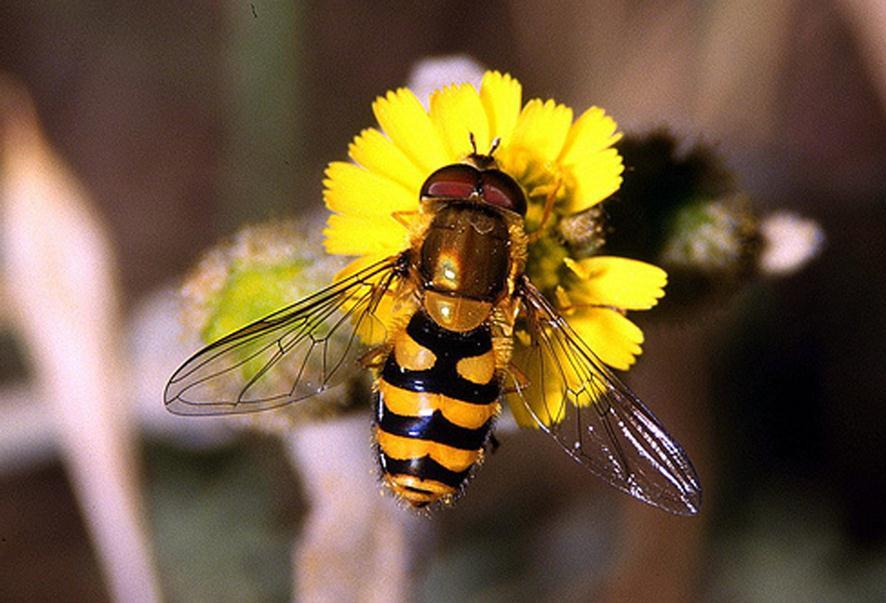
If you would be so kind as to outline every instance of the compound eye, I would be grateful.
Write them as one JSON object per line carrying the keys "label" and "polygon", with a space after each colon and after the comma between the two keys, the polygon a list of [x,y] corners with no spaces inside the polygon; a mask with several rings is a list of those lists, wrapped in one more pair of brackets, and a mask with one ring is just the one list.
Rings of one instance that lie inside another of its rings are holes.
{"label": "compound eye", "polygon": [[514,212],[524,217],[527,209],[526,196],[522,188],[512,177],[498,170],[488,170],[481,173],[482,196],[485,202],[491,205]]}
{"label": "compound eye", "polygon": [[467,199],[477,191],[479,173],[474,167],[463,164],[452,164],[439,169],[430,175],[422,186],[421,193],[421,198]]}

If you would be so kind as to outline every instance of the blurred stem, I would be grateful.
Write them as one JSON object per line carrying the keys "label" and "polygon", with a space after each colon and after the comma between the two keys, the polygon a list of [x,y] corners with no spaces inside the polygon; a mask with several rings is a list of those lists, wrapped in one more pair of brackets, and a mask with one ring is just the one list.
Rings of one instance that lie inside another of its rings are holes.
{"label": "blurred stem", "polygon": [[270,215],[292,214],[292,202],[296,197],[296,169],[300,165],[298,140],[299,106],[299,69],[300,9],[297,3],[268,3],[256,0],[252,2],[232,1],[227,3],[228,23],[230,30],[225,79],[226,116],[224,122],[228,128],[225,137],[227,143],[223,153],[221,176],[222,223],[217,226],[224,232],[231,232],[244,223],[264,219]]}
{"label": "blurred stem", "polygon": [[57,446],[52,418],[46,411],[37,391],[33,387],[12,385],[0,389],[0,407],[2,411],[3,428],[0,432],[0,471],[5,474],[30,467],[38,461],[54,457],[57,452]]}
{"label": "blurred stem", "polygon": [[34,110],[25,90],[13,82],[0,81],[0,243],[11,322],[25,344],[34,369],[35,388],[46,415],[52,417],[63,460],[91,534],[113,600],[145,603],[161,599],[154,569],[141,506],[138,464],[126,386],[126,366],[120,340],[120,315],[115,260],[107,232],[84,189],[42,136]]}
{"label": "blurred stem", "polygon": [[301,425],[286,441],[292,462],[302,476],[305,495],[310,506],[300,538],[293,552],[295,587],[294,592],[296,601],[350,601],[383,602],[412,600],[415,561],[419,549],[425,549],[431,538],[431,524],[423,518],[400,507],[392,496],[383,496],[369,445],[370,417],[362,412],[349,416]]}
{"label": "blurred stem", "polygon": [[881,0],[843,0],[837,3],[852,26],[862,48],[861,57],[868,67],[873,81],[877,88],[882,109],[886,112],[886,4]]}

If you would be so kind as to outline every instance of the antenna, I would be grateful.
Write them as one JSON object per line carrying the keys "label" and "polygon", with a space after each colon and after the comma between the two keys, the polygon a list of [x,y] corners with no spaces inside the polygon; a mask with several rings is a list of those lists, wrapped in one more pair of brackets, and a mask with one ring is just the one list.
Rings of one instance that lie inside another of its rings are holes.
{"label": "antenna", "polygon": [[485,155],[481,155],[478,151],[475,136],[473,132],[469,132],[469,138],[471,146],[473,151],[471,156],[480,157],[487,157],[491,158],[494,152],[499,148],[501,141],[501,137],[495,137],[492,141],[489,150]]}

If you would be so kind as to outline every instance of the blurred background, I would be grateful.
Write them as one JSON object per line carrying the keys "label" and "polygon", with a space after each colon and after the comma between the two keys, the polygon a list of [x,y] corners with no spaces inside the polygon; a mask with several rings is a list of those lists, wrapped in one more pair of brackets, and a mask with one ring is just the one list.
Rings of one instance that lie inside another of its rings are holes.
{"label": "blurred background", "polygon": [[[0,0],[0,181],[3,185],[0,249],[0,601],[146,599],[283,601],[295,596],[291,552],[310,508],[302,477],[277,437],[162,416],[162,387],[172,370],[192,350],[178,338],[174,289],[207,248],[247,223],[321,213],[322,172],[327,162],[344,158],[352,136],[374,123],[369,103],[386,90],[405,84],[417,62],[432,55],[465,54],[524,83],[524,98],[552,97],[580,111],[593,103],[607,109],[629,135],[669,128],[685,144],[706,143],[716,151],[761,212],[786,208],[816,219],[828,237],[822,255],[793,276],[755,280],[718,307],[694,309],[673,320],[638,317],[646,333],[645,353],[628,380],[687,449],[700,472],[707,498],[700,518],[671,518],[609,490],[537,433],[508,433],[460,504],[414,527],[431,533],[410,566],[412,597],[422,601],[607,600],[882,600],[886,595],[886,454],[883,450],[886,401],[886,12],[880,0],[595,2],[324,2],[96,1],[19,3]],[[20,203],[31,177],[46,177],[49,198],[65,189],[78,201],[39,207]],[[23,293],[21,284],[63,264],[69,267]],[[30,249],[27,240],[39,230],[48,240]],[[27,128],[40,122],[40,142]],[[68,250],[55,257],[46,242]]]}

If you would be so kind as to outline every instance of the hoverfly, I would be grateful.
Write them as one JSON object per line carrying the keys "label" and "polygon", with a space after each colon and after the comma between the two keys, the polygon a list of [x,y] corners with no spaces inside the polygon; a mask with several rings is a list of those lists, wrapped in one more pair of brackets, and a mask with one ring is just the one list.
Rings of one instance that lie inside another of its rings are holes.
{"label": "hoverfly", "polygon": [[[492,148],[488,154],[471,153],[464,162],[445,166],[431,174],[421,187],[419,216],[412,224],[409,248],[357,271],[322,290],[234,332],[196,353],[176,371],[164,391],[167,409],[178,415],[236,414],[270,409],[305,400],[344,381],[361,368],[373,370],[375,397],[374,435],[383,482],[401,499],[415,507],[450,501],[462,490],[483,457],[503,396],[512,396],[570,456],[615,487],[647,503],[676,514],[693,515],[700,509],[700,480],[685,453],[642,402],[597,357],[524,273],[529,239],[525,229],[527,196],[519,184],[496,166]],[[381,307],[392,308],[398,319],[384,323]]]}

